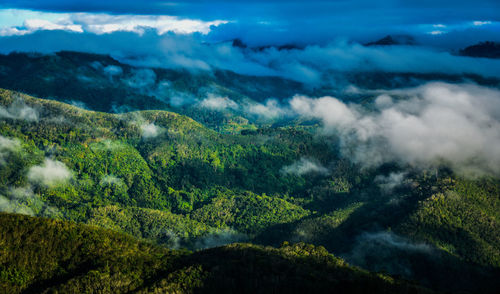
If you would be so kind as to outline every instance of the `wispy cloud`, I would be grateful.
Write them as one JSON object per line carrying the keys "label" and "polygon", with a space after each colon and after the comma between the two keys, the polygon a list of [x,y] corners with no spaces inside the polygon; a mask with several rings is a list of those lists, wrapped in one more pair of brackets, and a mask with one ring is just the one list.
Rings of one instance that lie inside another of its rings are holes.
{"label": "wispy cloud", "polygon": [[0,166],[4,164],[5,164],[5,160],[11,153],[19,151],[21,149],[21,145],[20,141],[16,138],[10,138],[0,135]]}
{"label": "wispy cloud", "polygon": [[199,103],[199,106],[205,108],[216,110],[220,110],[231,109],[235,110],[239,108],[239,106],[236,102],[232,100],[227,97],[221,97],[210,93],[209,95],[208,93],[207,98],[206,98]]}
{"label": "wispy cloud", "polygon": [[328,174],[328,169],[323,166],[316,160],[308,158],[301,158],[301,159],[289,165],[285,166],[280,171],[285,174],[291,174],[300,176],[306,174]]}

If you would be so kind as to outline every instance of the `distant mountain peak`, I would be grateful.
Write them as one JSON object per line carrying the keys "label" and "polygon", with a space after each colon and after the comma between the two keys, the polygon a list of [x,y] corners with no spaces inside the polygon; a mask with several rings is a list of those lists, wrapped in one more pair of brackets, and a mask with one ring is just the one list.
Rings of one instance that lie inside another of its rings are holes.
{"label": "distant mountain peak", "polygon": [[363,44],[366,46],[384,46],[403,45],[415,45],[416,43],[414,37],[413,37],[409,35],[388,35],[376,41]]}
{"label": "distant mountain peak", "polygon": [[460,50],[459,54],[463,56],[475,57],[494,58],[500,58],[500,42],[486,41],[485,42],[481,42],[477,44],[469,46],[461,50]]}
{"label": "distant mountain peak", "polygon": [[237,38],[232,40],[232,47],[238,47],[236,48],[246,49],[248,48],[254,51],[262,51],[266,49],[272,48],[276,48],[278,51],[287,50],[302,49],[305,47],[300,45],[294,44],[273,45],[264,45],[260,46],[252,47],[249,46],[240,39]]}

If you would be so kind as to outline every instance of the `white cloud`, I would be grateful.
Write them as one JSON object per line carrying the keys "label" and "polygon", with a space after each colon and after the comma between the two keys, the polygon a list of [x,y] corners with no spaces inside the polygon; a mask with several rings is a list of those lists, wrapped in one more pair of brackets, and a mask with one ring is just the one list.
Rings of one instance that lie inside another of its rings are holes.
{"label": "white cloud", "polygon": [[50,21],[41,19],[28,19],[24,22],[24,26],[26,30],[31,32],[39,30],[63,30],[75,32],[83,32],[82,26],[81,25],[71,24],[65,24],[61,22],[59,23],[54,23]]}
{"label": "white cloud", "polygon": [[247,236],[232,229],[220,229],[215,231],[201,237],[197,238],[194,247],[197,249],[204,249],[216,247],[225,245],[236,242],[242,242],[248,240],[248,236]]}
{"label": "white cloud", "polygon": [[378,184],[382,191],[387,194],[392,192],[395,188],[403,184],[406,176],[406,172],[398,172],[396,173],[391,173],[387,176],[381,175],[376,176],[374,180],[375,183]]}
{"label": "white cloud", "polygon": [[430,31],[429,34],[432,35],[439,35],[447,33],[445,32],[447,31],[439,30],[432,30],[434,31]]}
{"label": "white cloud", "polygon": [[[338,41],[324,46],[312,45],[303,49],[285,50],[270,48],[259,50],[250,50],[233,47],[231,42],[211,43],[198,34],[184,35],[166,34],[159,36],[154,32],[149,30],[142,34],[118,32],[102,35],[90,33],[77,33],[46,31],[17,38],[0,38],[0,52],[7,53],[14,51],[34,51],[46,53],[63,50],[84,51],[103,54],[109,54],[122,62],[138,66],[172,68],[185,68],[193,71],[219,69],[227,69],[242,74],[264,76],[279,76],[303,82],[312,86],[328,85],[335,84],[335,77],[341,72],[361,72],[430,73],[461,74],[468,73],[486,76],[500,77],[500,60],[487,60],[453,55],[447,52],[416,46],[365,47],[359,44]],[[431,26],[428,31],[434,30]],[[454,30],[449,28],[450,33]]]}
{"label": "white cloud", "polygon": [[5,118],[21,120],[32,121],[37,121],[39,116],[37,110],[27,105],[21,100],[17,99],[12,104],[7,107],[0,106],[0,118]]}
{"label": "white cloud", "polygon": [[58,161],[46,158],[42,164],[37,166],[33,166],[29,169],[28,174],[28,178],[31,182],[44,185],[49,187],[58,184],[64,183],[72,178],[72,173],[63,162]]}
{"label": "white cloud", "polygon": [[149,138],[153,138],[157,136],[161,133],[162,129],[154,124],[155,123],[145,123],[140,126],[142,134],[142,137],[147,139]]}
{"label": "white cloud", "polygon": [[150,69],[136,69],[132,71],[132,76],[126,79],[125,82],[130,86],[136,88],[145,88],[153,86],[156,82],[156,75],[154,71]]}
{"label": "white cloud", "polygon": [[287,110],[275,99],[268,99],[264,104],[260,103],[255,103],[249,104],[245,107],[244,111],[251,115],[255,115],[261,118],[266,119],[273,119],[288,115]]}
{"label": "white cloud", "polygon": [[24,187],[10,187],[7,191],[7,196],[0,195],[0,211],[22,214],[31,215],[35,215],[53,217],[61,217],[60,213],[57,208],[52,207],[47,205],[40,197],[33,192],[33,188],[29,185]]}
{"label": "white cloud", "polygon": [[30,215],[34,215],[33,211],[29,208],[15,200],[12,200],[4,196],[0,195],[0,211],[4,212],[21,214]]}
{"label": "white cloud", "polygon": [[293,163],[291,165],[285,166],[281,169],[281,172],[287,174],[292,174],[301,176],[302,175],[311,173],[326,174],[328,173],[328,170],[315,160],[310,159],[306,158],[301,158],[300,160]]}
{"label": "white cloud", "polygon": [[239,105],[234,101],[232,100],[227,97],[221,97],[213,95],[214,94],[209,94],[208,97],[200,102],[199,105],[204,108],[212,109],[216,110],[233,109],[238,109]]}
{"label": "white cloud", "polygon": [[301,115],[319,119],[323,122],[325,131],[338,133],[342,140],[342,150],[345,155],[366,166],[373,166],[393,160],[419,167],[429,167],[445,163],[462,174],[500,174],[500,114],[500,91],[473,85],[454,85],[442,83],[432,83],[412,89],[387,91],[386,95],[396,97],[393,103],[384,97],[385,103],[378,102],[379,111],[369,112],[365,111],[358,105],[348,105],[333,97],[326,97],[315,99],[299,96],[294,97],[290,103],[292,109]]}
{"label": "white cloud", "polygon": [[107,34],[115,32],[131,32],[142,34],[147,30],[155,30],[158,35],[162,35],[171,32],[178,34],[189,34],[197,32],[203,34],[207,34],[211,31],[211,26],[217,26],[229,22],[224,20],[205,21],[193,19],[182,19],[175,16],[155,15],[114,15],[101,13],[97,14],[91,13],[50,13],[38,12],[34,14],[31,12],[23,10],[9,10],[13,13],[16,13],[18,18],[23,15],[26,17],[22,25],[17,25],[0,28],[0,36],[25,35],[41,30],[61,30],[80,33],[87,32],[98,34]]}
{"label": "white cloud", "polygon": [[[110,76],[121,75],[123,72],[122,68],[119,66],[111,65],[109,65],[105,67],[104,66],[103,71],[104,73]],[[97,63],[96,66],[98,66]]]}
{"label": "white cloud", "polygon": [[491,24],[493,23],[490,21],[474,21],[473,24],[475,26],[481,26]]}
{"label": "white cloud", "polygon": [[123,180],[121,178],[111,175],[106,175],[102,177],[100,183],[101,186],[112,185],[121,185],[125,184]]}

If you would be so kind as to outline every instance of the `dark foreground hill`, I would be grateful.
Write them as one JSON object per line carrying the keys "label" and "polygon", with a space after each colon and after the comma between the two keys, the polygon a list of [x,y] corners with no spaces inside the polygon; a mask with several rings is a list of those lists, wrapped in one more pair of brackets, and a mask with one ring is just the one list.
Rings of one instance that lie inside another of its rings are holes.
{"label": "dark foreground hill", "polygon": [[48,219],[0,213],[0,293],[125,293],[129,292],[150,293],[215,293],[228,292],[253,293],[280,292],[391,293],[432,293],[426,289],[379,274],[374,274],[349,266],[342,260],[328,253],[324,248],[302,243],[294,245],[285,244],[279,249],[248,244],[236,244],[195,252],[172,250],[137,241],[128,236],[95,227]]}

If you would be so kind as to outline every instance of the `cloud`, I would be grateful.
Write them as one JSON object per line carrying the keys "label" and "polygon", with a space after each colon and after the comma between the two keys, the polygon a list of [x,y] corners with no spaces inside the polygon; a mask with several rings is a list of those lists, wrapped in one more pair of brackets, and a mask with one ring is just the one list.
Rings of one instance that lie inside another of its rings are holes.
{"label": "cloud", "polygon": [[12,200],[4,196],[0,195],[0,211],[4,212],[22,214],[34,216],[34,213],[31,208],[30,208],[15,200]]}
{"label": "cloud", "polygon": [[403,172],[394,172],[387,175],[379,175],[375,177],[374,182],[380,187],[383,192],[387,194],[391,193],[394,189],[403,184],[407,173]]}
{"label": "cloud", "polygon": [[125,184],[123,180],[121,178],[111,175],[106,175],[102,177],[100,183],[101,186],[116,185],[121,185]]}
{"label": "cloud", "polygon": [[125,81],[130,87],[143,89],[152,87],[156,82],[156,75],[154,71],[150,69],[134,69],[132,72],[132,76],[126,79]]}
{"label": "cloud", "polygon": [[30,182],[40,184],[48,187],[67,182],[68,180],[72,178],[72,174],[65,164],[59,161],[54,160],[46,158],[41,165],[33,166],[29,169],[28,174],[28,179]]}
{"label": "cloud", "polygon": [[120,75],[124,72],[120,66],[113,65],[109,65],[103,68],[103,72],[111,77],[113,76]]}
{"label": "cloud", "polygon": [[98,34],[107,34],[120,31],[131,32],[142,34],[147,30],[154,30],[158,35],[162,35],[168,32],[173,32],[177,34],[189,34],[197,32],[203,34],[208,34],[213,26],[217,26],[228,22],[224,20],[205,21],[193,19],[183,19],[175,16],[155,15],[137,15],[127,14],[117,15],[102,13],[49,13],[37,12],[36,18],[32,18],[34,12],[21,10],[6,10],[0,14],[9,14],[24,15],[26,18],[22,25],[0,27],[0,36],[24,35],[33,33],[42,30],[60,30],[79,33],[88,32]]}
{"label": "cloud", "polygon": [[284,166],[281,170],[282,173],[287,174],[291,174],[301,176],[305,174],[315,173],[318,174],[328,174],[328,169],[324,167],[318,162],[316,160],[305,158],[301,158],[300,160],[295,162],[290,165]]}
{"label": "cloud", "polygon": [[82,101],[72,100],[67,102],[70,102],[68,103],[78,108],[87,110],[91,109]]}
{"label": "cloud", "polygon": [[7,191],[7,196],[0,195],[0,211],[22,214],[30,215],[35,216],[33,215],[52,217],[61,217],[60,213],[57,208],[52,207],[48,205],[37,195],[33,192],[33,188],[29,185],[24,187],[10,187]]}
{"label": "cloud", "polygon": [[286,108],[280,104],[278,100],[274,99],[269,99],[262,103],[250,103],[244,107],[243,111],[248,114],[253,115],[265,120],[275,119],[287,116],[288,112]]}
{"label": "cloud", "polygon": [[432,251],[432,247],[426,244],[422,243],[414,243],[402,237],[390,232],[377,232],[375,233],[365,233],[360,236],[360,239],[365,242],[382,244],[381,245],[395,248],[402,249],[409,251],[413,251],[428,252]]}
{"label": "cloud", "polygon": [[153,123],[145,123],[140,126],[142,134],[142,137],[146,139],[157,137],[162,131],[162,128],[161,128],[157,126]]}
{"label": "cloud", "polygon": [[455,85],[443,83],[430,83],[420,87],[409,89],[386,91],[385,95],[379,97],[374,103],[380,109],[368,111],[359,105],[347,104],[333,97],[325,97],[314,99],[302,96],[295,96],[290,102],[291,108],[300,115],[321,120],[324,125],[324,131],[336,133],[340,136],[342,143],[342,151],[344,155],[367,167],[380,165],[385,162],[395,161],[417,167],[434,167],[444,164],[465,175],[500,174],[500,151],[497,147],[500,143],[500,91],[469,84]]}
{"label": "cloud", "polygon": [[476,26],[480,26],[492,24],[492,22],[490,21],[473,21],[473,25]]}
{"label": "cloud", "polygon": [[5,164],[5,160],[11,153],[19,151],[21,149],[21,145],[20,141],[16,138],[11,139],[0,135],[0,166],[4,164]]}
{"label": "cloud", "polygon": [[37,110],[27,105],[20,99],[16,99],[13,103],[8,106],[9,107],[0,106],[0,118],[5,118],[19,120],[24,120],[32,122],[38,121],[39,115]]}
{"label": "cloud", "polygon": [[232,100],[227,97],[222,97],[216,96],[213,94],[209,94],[208,97],[201,101],[199,104],[200,107],[206,108],[214,110],[219,110],[232,109],[234,110],[239,108],[239,106],[236,102]]}
{"label": "cloud", "polygon": [[402,275],[408,278],[412,277],[412,273],[414,269],[414,265],[410,261],[413,259],[432,258],[435,251],[431,246],[423,243],[415,243],[403,237],[390,232],[375,232],[373,233],[364,233],[359,236],[356,243],[353,247],[352,251],[345,257],[347,261],[355,265],[377,272],[384,271],[389,273]]}
{"label": "cloud", "polygon": [[248,240],[248,236],[247,236],[232,229],[221,229],[223,230],[218,230],[214,232],[203,236],[196,239],[194,247],[196,249],[204,249],[216,247],[225,245],[236,242],[240,242]]}
{"label": "cloud", "polygon": [[[448,24],[470,22],[477,20],[497,20],[500,7],[498,1],[490,0],[481,1],[481,6],[473,1],[420,1],[416,2],[402,1],[376,2],[364,0],[346,1],[285,1],[280,0],[268,1],[171,1],[167,2],[158,0],[138,2],[134,1],[110,1],[80,0],[73,1],[47,0],[43,1],[25,0],[21,1],[2,0],[0,8],[19,8],[0,16],[8,27],[18,27],[22,25],[19,19],[41,18],[57,23],[63,14],[75,24],[81,24],[85,30],[85,23],[95,23],[94,31],[99,32],[121,29],[140,31],[141,26],[154,27],[160,31],[167,29],[178,32],[195,31],[204,32],[208,29],[218,31],[217,41],[245,37],[244,41],[255,45],[295,43],[316,43],[334,39],[340,36],[361,38],[369,36],[399,33],[420,32],[419,24],[434,24],[439,23]],[[70,18],[78,14],[96,16],[96,20],[83,19],[79,22]],[[226,24],[210,23],[218,20],[231,20]],[[491,31],[491,36],[499,35]],[[442,13],[450,10],[454,13]],[[32,10],[39,10],[36,15]],[[128,16],[128,22],[123,20]],[[218,25],[215,29],[210,27]]]}

